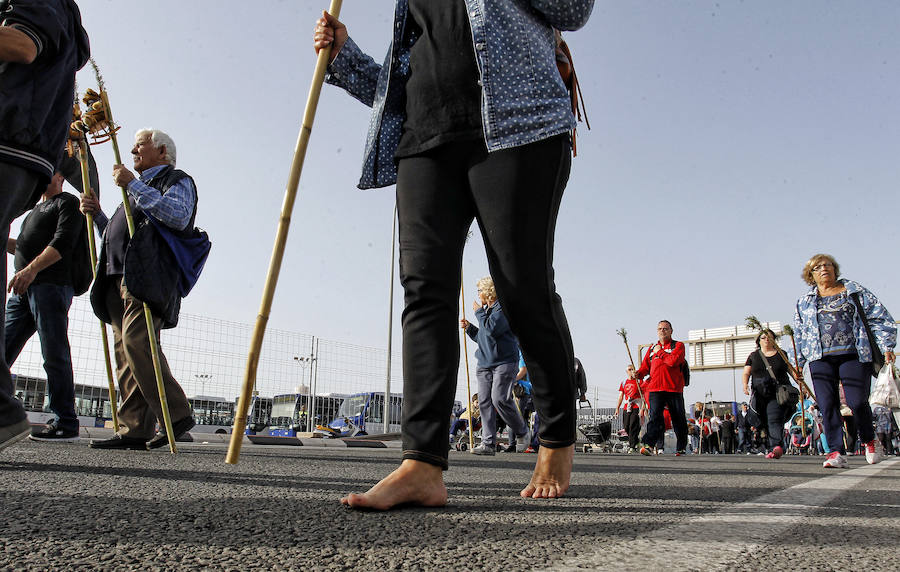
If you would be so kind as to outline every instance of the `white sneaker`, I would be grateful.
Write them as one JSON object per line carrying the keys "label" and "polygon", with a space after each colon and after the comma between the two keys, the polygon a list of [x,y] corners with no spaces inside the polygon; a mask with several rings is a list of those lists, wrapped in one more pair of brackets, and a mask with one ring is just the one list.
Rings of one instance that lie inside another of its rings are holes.
{"label": "white sneaker", "polygon": [[495,456],[495,447],[491,445],[481,444],[471,450],[471,454],[479,455],[484,456]]}
{"label": "white sneaker", "polygon": [[876,440],[870,442],[865,444],[866,450],[866,459],[869,464],[873,465],[879,463],[883,457],[882,448],[880,442]]}
{"label": "white sneaker", "polygon": [[838,452],[834,450],[834,452],[829,453],[826,459],[823,464],[823,468],[848,468],[848,464],[846,458]]}
{"label": "white sneaker", "polygon": [[523,436],[516,437],[516,446],[515,451],[518,453],[523,453],[527,448],[531,446],[532,438],[532,430],[529,428]]}

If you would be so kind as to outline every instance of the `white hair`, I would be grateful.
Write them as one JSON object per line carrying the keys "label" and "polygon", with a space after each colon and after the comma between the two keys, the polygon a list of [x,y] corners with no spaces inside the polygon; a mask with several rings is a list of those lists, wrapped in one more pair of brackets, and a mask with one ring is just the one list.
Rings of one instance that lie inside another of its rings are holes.
{"label": "white hair", "polygon": [[166,150],[165,160],[172,166],[176,166],[176,147],[174,142],[170,136],[164,132],[156,129],[141,129],[135,133],[135,141],[144,135],[148,135],[155,149],[165,146]]}

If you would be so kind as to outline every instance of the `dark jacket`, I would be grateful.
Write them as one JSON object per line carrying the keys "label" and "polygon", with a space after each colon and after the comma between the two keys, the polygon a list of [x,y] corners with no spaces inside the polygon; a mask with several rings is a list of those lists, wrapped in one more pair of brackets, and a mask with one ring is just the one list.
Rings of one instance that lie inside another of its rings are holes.
{"label": "dark jacket", "polygon": [[[79,9],[73,0],[10,0],[0,17],[3,25],[15,27],[31,37],[38,49],[38,57],[30,64],[0,63],[0,161],[16,164],[39,174],[45,183],[51,178],[62,152],[72,118],[75,72],[83,67],[88,60],[90,53],[88,36],[82,26]],[[30,208],[39,197],[39,193],[25,208]]]}
{"label": "dark jacket", "polygon": [[[134,297],[148,304],[154,314],[163,320],[162,329],[172,328],[177,325],[182,296],[179,288],[180,270],[171,249],[159,233],[148,215],[138,211],[134,213],[135,233],[126,246],[125,258],[124,281],[127,289]],[[98,260],[97,273],[90,296],[95,314],[104,322],[112,323],[106,305],[106,289],[112,285],[114,277],[107,275],[107,254],[108,240],[105,232]],[[168,166],[147,183],[164,194],[169,188],[188,175],[181,171]],[[197,198],[195,193],[194,209],[190,221],[184,230],[173,233],[192,233],[197,211]]]}

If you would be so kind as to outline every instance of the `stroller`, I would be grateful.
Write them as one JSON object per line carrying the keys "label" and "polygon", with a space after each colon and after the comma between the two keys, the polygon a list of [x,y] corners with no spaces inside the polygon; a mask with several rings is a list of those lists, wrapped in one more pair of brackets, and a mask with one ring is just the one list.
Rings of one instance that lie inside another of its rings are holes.
{"label": "stroller", "polygon": [[[454,436],[450,446],[458,451],[466,451],[469,447],[469,423],[466,423],[464,428]],[[475,446],[479,445],[481,441],[481,431],[482,423],[480,417],[476,419],[474,429],[473,438]]]}
{"label": "stroller", "polygon": [[606,453],[613,452],[613,446],[610,442],[612,430],[612,424],[609,420],[600,422],[589,401],[579,402],[587,404],[579,407],[577,425],[578,430],[588,442],[582,445],[582,451],[586,453],[596,451]]}
{"label": "stroller", "polygon": [[[789,431],[789,438],[787,450],[787,454],[796,455],[810,455],[813,439],[813,430],[815,421],[810,413],[806,412],[803,414],[796,412],[791,419]],[[803,437],[803,429],[801,426],[801,421],[805,427],[806,437]]]}

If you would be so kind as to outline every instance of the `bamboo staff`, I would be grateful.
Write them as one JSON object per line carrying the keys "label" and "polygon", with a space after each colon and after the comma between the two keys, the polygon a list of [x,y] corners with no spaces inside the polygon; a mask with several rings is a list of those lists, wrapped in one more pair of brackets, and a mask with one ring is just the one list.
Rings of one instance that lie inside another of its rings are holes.
{"label": "bamboo staff", "polygon": [[[800,413],[801,421],[801,433],[804,440],[805,440],[807,435],[806,428],[805,394],[809,389],[804,382],[802,383],[798,383],[800,391],[801,399]],[[802,371],[798,369],[799,367],[799,360],[793,330],[790,325],[784,325],[782,329],[783,333],[789,336],[791,340],[796,365],[795,370],[802,376]],[[813,392],[809,391],[811,397]]]}
{"label": "bamboo staff", "polygon": [[[108,383],[108,387],[113,425],[117,432],[119,428],[117,409],[117,397],[110,356],[107,330],[104,322],[100,319],[101,332]],[[93,194],[90,183],[88,160],[88,145],[85,133],[79,129],[81,136],[77,141],[78,146],[76,150],[81,168],[83,194],[90,198]],[[93,215],[85,212],[89,248],[93,278],[96,279],[97,256],[95,243]],[[75,108],[77,117],[80,117],[80,109],[77,103],[77,92]]]}
{"label": "bamboo staff", "polygon": [[[153,316],[148,304],[144,302],[143,307],[152,359],[162,413],[164,426],[169,443],[169,449],[172,454],[176,454],[175,438],[168,406],[162,374],[158,340],[153,322]],[[112,143],[115,161],[117,165],[122,164],[116,133],[117,129],[113,117],[103,79],[99,69],[94,59],[90,58],[90,62],[94,70],[98,85],[100,99],[108,128],[109,139]],[[133,215],[126,187],[120,187],[122,194],[124,211],[126,215],[129,237],[133,237],[135,230]]]}
{"label": "bamboo staff", "polygon": [[[264,335],[284,254],[292,212],[320,94],[331,52],[331,45],[319,50],[300,131],[296,145],[290,171],[274,246],[267,275],[263,296],[252,339],[245,370],[243,385],[237,408],[229,446],[225,461],[229,464],[235,464],[239,461],[240,451],[247,421],[248,411],[252,398]],[[328,12],[339,19],[342,0],[332,0]]]}
{"label": "bamboo staff", "polygon": [[[470,453],[474,448],[474,406],[472,402],[472,396],[470,378],[470,370],[468,361],[467,342],[467,334],[464,329],[462,334],[464,359],[466,374],[467,396],[469,401],[467,407],[469,414],[469,447]],[[460,285],[461,297],[462,317],[464,321],[466,317],[465,309],[466,303],[464,291],[464,282],[462,268],[460,274],[461,276]],[[466,242],[471,235],[471,230],[467,235]]]}
{"label": "bamboo staff", "polygon": [[[776,341],[772,340],[776,350],[788,366],[791,376],[794,377],[802,396],[804,388],[810,396],[815,403],[815,397],[812,391],[804,381],[802,374],[790,361],[787,355]],[[760,321],[755,316],[751,315],[746,318],[746,324],[748,328],[757,330],[761,332],[767,328],[763,327]],[[793,331],[787,324],[783,328],[783,332],[789,335],[793,341]],[[797,358],[796,347],[794,344],[795,358]]]}
{"label": "bamboo staff", "polygon": [[800,379],[799,383],[801,384],[801,394],[805,389],[805,391],[815,403],[816,401],[815,396],[811,388],[806,384],[802,374],[802,370],[799,370],[799,359],[793,330],[790,325],[784,325],[782,329],[784,334],[788,335],[790,337],[792,344],[795,361],[797,365],[794,369],[797,372]]}
{"label": "bamboo staff", "polygon": [[[699,446],[698,454],[702,454],[703,432],[703,425],[707,410],[706,407],[707,402],[706,399],[711,397],[711,391],[708,391],[704,396],[704,401],[702,405],[701,413],[700,418],[698,421],[699,433],[698,448]],[[710,428],[710,433],[712,432],[711,425],[711,419],[709,420]]]}
{"label": "bamboo staff", "polygon": [[[628,354],[631,366],[636,370],[628,342],[627,337],[627,332],[624,327],[615,332],[623,339]],[[640,383],[641,380],[637,379],[637,387],[642,403],[639,415],[643,416],[644,411],[648,405],[643,395]]]}

